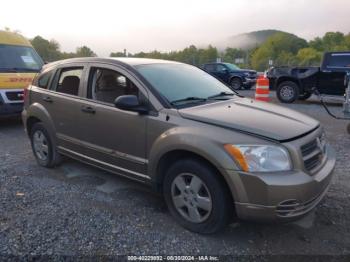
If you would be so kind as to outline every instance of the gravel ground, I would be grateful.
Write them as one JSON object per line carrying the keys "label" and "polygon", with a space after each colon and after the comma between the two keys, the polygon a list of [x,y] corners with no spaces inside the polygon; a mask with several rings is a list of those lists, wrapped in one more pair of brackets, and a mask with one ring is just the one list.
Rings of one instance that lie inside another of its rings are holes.
{"label": "gravel ground", "polygon": [[[37,165],[32,154],[28,139],[19,120],[0,120],[0,256],[15,255],[50,255],[87,256],[136,254],[141,255],[199,255],[278,255],[350,255],[350,184],[349,180],[350,160],[350,135],[346,133],[346,122],[333,119],[327,115],[314,98],[309,101],[296,103],[287,106],[310,115],[321,121],[325,127],[329,141],[336,150],[338,159],[335,171],[335,177],[327,195],[315,211],[303,219],[294,223],[279,225],[270,225],[242,222],[232,224],[222,233],[211,236],[205,236],[192,233],[177,225],[170,216],[162,199],[140,184],[68,159],[57,169],[45,169]],[[253,96],[253,91],[241,91],[248,96]],[[332,108],[340,113],[340,106]]]}

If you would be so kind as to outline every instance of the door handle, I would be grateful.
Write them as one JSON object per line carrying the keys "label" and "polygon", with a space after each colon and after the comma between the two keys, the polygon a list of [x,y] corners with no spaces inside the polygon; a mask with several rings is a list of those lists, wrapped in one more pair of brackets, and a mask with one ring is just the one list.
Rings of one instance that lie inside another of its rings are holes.
{"label": "door handle", "polygon": [[94,108],[90,106],[82,106],[81,110],[86,113],[95,114],[95,112],[96,112]]}
{"label": "door handle", "polygon": [[54,101],[50,98],[52,97],[46,96],[45,96],[41,99],[46,102],[52,103]]}

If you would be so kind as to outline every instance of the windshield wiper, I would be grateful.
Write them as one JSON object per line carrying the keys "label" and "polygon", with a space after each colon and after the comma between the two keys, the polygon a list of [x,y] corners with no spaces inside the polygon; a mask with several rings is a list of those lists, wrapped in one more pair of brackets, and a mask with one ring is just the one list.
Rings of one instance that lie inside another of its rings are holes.
{"label": "windshield wiper", "polygon": [[225,92],[221,92],[219,93],[208,97],[207,99],[213,99],[222,97],[227,96],[234,96],[235,94],[236,93]]}
{"label": "windshield wiper", "polygon": [[208,100],[206,98],[194,97],[186,97],[186,98],[175,100],[170,102],[170,104],[175,105],[179,103],[186,102],[204,102]]}

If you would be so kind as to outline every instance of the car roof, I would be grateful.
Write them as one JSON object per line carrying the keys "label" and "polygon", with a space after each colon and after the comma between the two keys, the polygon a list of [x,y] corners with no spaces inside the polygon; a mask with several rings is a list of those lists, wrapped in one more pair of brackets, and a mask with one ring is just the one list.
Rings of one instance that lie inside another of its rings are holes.
{"label": "car roof", "polygon": [[181,63],[174,61],[165,60],[159,59],[139,58],[129,57],[110,57],[106,58],[96,57],[85,57],[81,58],[74,58],[56,61],[48,64],[44,66],[45,69],[54,67],[54,66],[67,64],[72,63],[99,63],[97,62],[103,63],[114,64],[128,66],[132,67],[140,65],[153,64],[181,64]]}
{"label": "car roof", "polygon": [[26,38],[19,34],[14,32],[11,32],[0,30],[0,44],[9,45],[16,45],[21,46],[32,47],[32,46],[28,40]]}

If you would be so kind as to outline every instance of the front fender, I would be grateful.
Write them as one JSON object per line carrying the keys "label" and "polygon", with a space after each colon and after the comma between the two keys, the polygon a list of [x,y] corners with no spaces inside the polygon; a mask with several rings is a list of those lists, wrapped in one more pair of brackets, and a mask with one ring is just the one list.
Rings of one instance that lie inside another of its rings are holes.
{"label": "front fender", "polygon": [[214,139],[217,135],[208,131],[204,132],[198,128],[184,127],[175,127],[168,130],[158,137],[155,142],[154,142],[149,154],[149,160],[148,173],[154,183],[157,184],[160,178],[164,174],[157,174],[157,170],[159,162],[164,155],[170,152],[180,150],[186,151],[197,155],[205,159],[216,167],[216,168],[224,178],[228,185],[234,198],[238,198],[237,194],[241,186],[241,182],[238,175],[234,176],[231,174],[240,169],[235,162],[223,148],[223,143]]}
{"label": "front fender", "polygon": [[244,76],[240,74],[236,73],[231,73],[229,79],[230,82],[233,78],[238,78],[242,81],[244,81]]}

